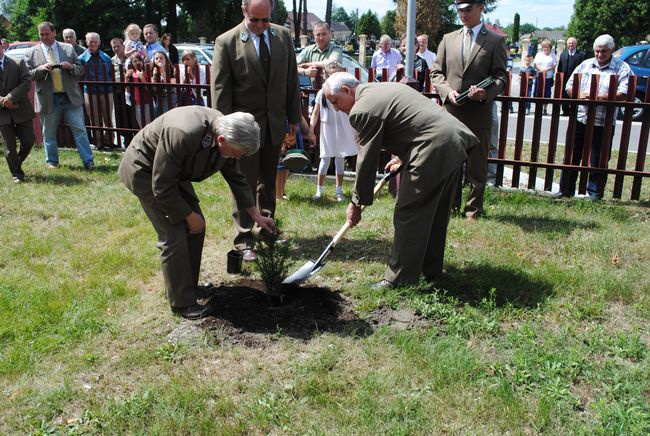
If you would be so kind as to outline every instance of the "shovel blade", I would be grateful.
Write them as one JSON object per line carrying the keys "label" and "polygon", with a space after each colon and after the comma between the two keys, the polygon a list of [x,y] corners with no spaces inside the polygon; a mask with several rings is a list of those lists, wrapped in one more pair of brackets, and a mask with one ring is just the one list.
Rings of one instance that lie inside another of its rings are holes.
{"label": "shovel blade", "polygon": [[317,272],[322,268],[322,264],[317,265],[311,260],[307,262],[295,272],[283,280],[282,284],[288,285],[295,284],[299,284],[303,282],[309,278]]}

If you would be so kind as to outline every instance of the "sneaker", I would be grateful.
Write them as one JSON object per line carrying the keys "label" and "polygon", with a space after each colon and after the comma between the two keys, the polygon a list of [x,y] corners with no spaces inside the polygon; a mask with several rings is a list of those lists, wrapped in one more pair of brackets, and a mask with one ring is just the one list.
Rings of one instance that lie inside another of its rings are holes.
{"label": "sneaker", "polygon": [[84,164],[85,169],[88,171],[94,171],[95,167],[94,163],[92,162],[91,162],[87,164]]}
{"label": "sneaker", "polygon": [[341,202],[345,201],[345,198],[342,193],[337,193],[335,197],[337,202]]}
{"label": "sneaker", "polygon": [[59,164],[51,163],[47,163],[46,166],[49,169],[57,169],[59,168]]}
{"label": "sneaker", "polygon": [[14,184],[19,184],[23,182],[24,180],[22,178],[14,176],[13,178],[12,176],[12,180]]}
{"label": "sneaker", "polygon": [[312,202],[313,201],[320,201],[322,199],[322,195],[318,194],[317,194],[311,197]]}

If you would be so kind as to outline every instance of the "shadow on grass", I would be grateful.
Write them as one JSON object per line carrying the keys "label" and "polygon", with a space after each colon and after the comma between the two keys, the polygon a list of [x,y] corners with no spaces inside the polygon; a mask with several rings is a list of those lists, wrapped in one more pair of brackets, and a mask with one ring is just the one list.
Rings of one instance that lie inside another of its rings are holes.
{"label": "shadow on grass", "polygon": [[325,332],[334,333],[343,336],[362,337],[369,336],[373,329],[366,321],[358,318],[353,309],[353,304],[338,293],[330,289],[310,286],[292,286],[285,289],[285,296],[281,303],[271,300],[266,292],[261,290],[261,282],[246,279],[217,288],[209,304],[216,309],[214,332],[230,341],[256,346],[261,341],[268,341],[270,336],[280,335],[303,340],[308,340]]}
{"label": "shadow on grass", "polygon": [[530,217],[518,215],[507,214],[503,215],[490,216],[489,219],[505,223],[515,224],[521,228],[524,232],[530,233],[571,234],[575,229],[586,230],[595,230],[601,227],[595,221],[584,222],[568,219],[560,219],[544,217]]}
{"label": "shadow on grass", "polygon": [[[373,239],[356,240],[342,239],[326,259],[331,260],[357,260],[382,262],[386,261],[390,253],[392,241],[388,240]],[[292,242],[292,255],[301,257],[306,257],[312,260],[316,260],[323,252],[333,238],[334,234],[331,237],[322,235],[311,238],[290,238]]]}
{"label": "shadow on grass", "polygon": [[49,173],[44,175],[38,174],[29,177],[29,180],[35,183],[46,184],[52,184],[70,186],[78,185],[87,183],[87,179],[85,177],[73,175],[65,174],[59,174]]}
{"label": "shadow on grass", "polygon": [[509,268],[481,264],[483,265],[474,265],[460,269],[453,267],[448,267],[445,275],[434,284],[435,288],[445,291],[448,295],[456,298],[462,302],[474,305],[485,299],[489,299],[491,289],[495,289],[495,303],[499,306],[510,304],[515,307],[526,308],[535,307],[539,304],[543,304],[554,292],[554,285],[551,281],[532,277],[527,273]]}

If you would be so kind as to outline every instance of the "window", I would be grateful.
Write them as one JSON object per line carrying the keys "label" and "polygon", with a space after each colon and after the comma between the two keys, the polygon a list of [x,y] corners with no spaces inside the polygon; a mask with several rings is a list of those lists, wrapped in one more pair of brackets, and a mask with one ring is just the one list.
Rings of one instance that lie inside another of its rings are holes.
{"label": "window", "polygon": [[624,61],[630,65],[633,65],[638,66],[645,56],[647,49],[645,50],[638,51],[629,56],[626,60]]}

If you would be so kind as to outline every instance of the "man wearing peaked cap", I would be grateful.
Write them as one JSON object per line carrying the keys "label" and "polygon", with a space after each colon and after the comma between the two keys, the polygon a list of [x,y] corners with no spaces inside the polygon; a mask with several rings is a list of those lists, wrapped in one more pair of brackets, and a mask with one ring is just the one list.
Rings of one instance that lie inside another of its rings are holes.
{"label": "man wearing peaked cap", "polygon": [[[463,211],[468,220],[474,221],[483,211],[483,196],[487,178],[487,162],[492,120],[492,101],[502,90],[507,81],[506,62],[507,50],[504,37],[500,36],[486,28],[480,18],[484,9],[483,0],[456,0],[455,5],[464,28],[449,33],[444,36],[438,48],[437,58],[431,70],[431,82],[437,89],[447,111],[464,123],[479,139],[480,145],[474,148],[468,157],[466,169],[466,180],[471,186],[468,198]],[[474,86],[490,76],[497,81],[487,89]],[[459,94],[469,89],[469,100],[460,104],[456,100]],[[462,184],[459,184],[454,207],[459,209],[461,204]]]}

